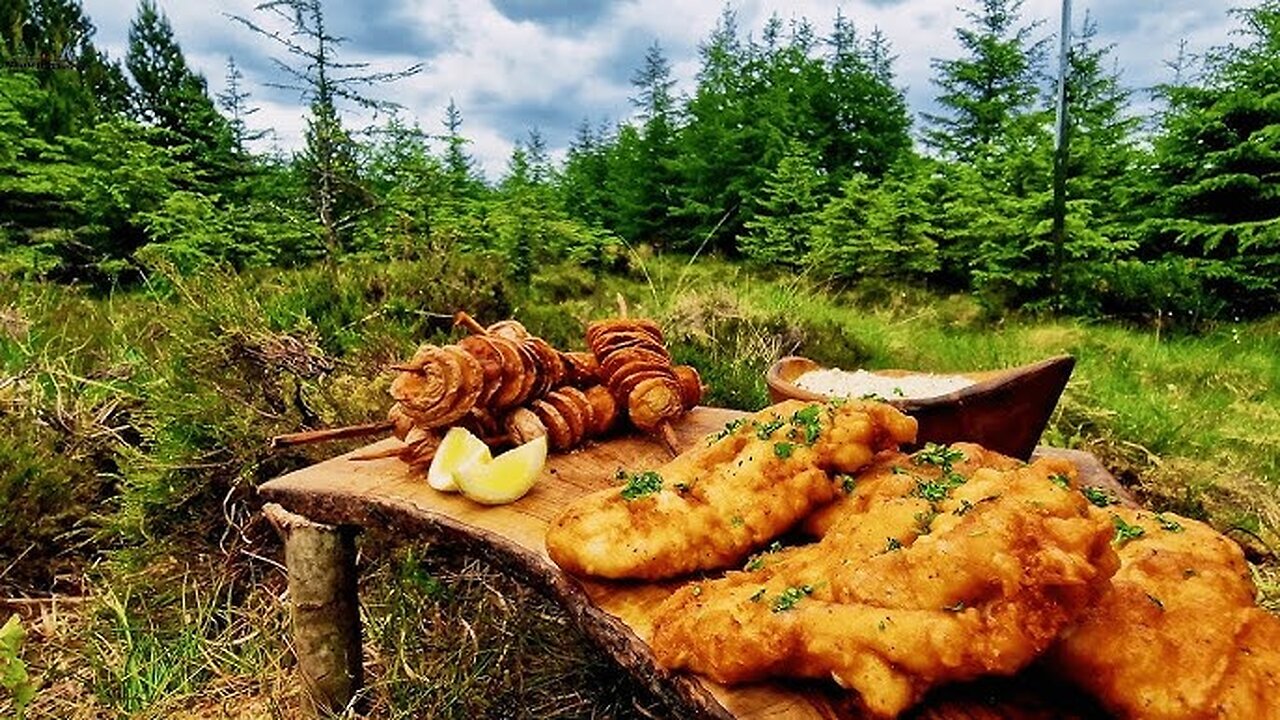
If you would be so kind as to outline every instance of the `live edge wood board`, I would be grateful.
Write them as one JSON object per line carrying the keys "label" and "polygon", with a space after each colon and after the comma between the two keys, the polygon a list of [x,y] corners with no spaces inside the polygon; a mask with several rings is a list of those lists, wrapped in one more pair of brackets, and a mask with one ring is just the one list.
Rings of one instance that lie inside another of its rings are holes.
{"label": "live edge wood board", "polygon": [[[657,667],[644,640],[652,635],[652,611],[669,593],[673,585],[602,582],[573,578],[559,570],[546,553],[544,539],[548,524],[571,502],[584,494],[613,485],[616,470],[656,468],[670,457],[659,443],[644,437],[616,437],[570,453],[550,455],[544,475],[528,496],[509,506],[483,507],[456,495],[436,492],[397,459],[354,461],[346,454],[270,481],[258,489],[263,498],[321,523],[391,529],[397,537],[419,538],[490,561],[559,602],[576,623],[627,670],[669,703],[672,712],[680,716],[753,720],[797,720],[862,717],[854,705],[830,683],[776,682],[729,688],[685,673],[670,673]],[[933,694],[908,717],[942,720],[979,719],[1081,718],[1102,716],[1074,692],[1033,668],[1018,677],[952,686]],[[691,447],[742,414],[737,411],[699,407],[674,427],[681,448]],[[1079,464],[1085,483],[1108,488],[1129,505],[1133,501],[1092,456],[1077,452],[1041,449],[1044,453],[1067,454]]]}

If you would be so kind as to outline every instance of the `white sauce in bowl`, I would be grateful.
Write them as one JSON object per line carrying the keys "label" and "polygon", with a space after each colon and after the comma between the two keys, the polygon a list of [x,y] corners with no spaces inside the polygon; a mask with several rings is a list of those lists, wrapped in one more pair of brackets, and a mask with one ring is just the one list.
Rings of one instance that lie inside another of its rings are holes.
{"label": "white sauce in bowl", "polygon": [[902,399],[926,399],[953,392],[975,384],[974,380],[959,375],[941,375],[922,373],[893,377],[863,370],[851,371],[824,368],[809,371],[802,374],[793,381],[795,385],[811,392],[833,397],[861,398],[868,396],[876,396],[887,400]]}

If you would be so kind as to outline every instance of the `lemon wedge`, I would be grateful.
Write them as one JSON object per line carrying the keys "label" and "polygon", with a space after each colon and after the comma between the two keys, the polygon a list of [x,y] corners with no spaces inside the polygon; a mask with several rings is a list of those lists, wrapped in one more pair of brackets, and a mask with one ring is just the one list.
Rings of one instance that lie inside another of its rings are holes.
{"label": "lemon wedge", "polygon": [[524,496],[538,480],[545,464],[547,453],[547,440],[545,436],[539,436],[533,440],[499,455],[491,460],[480,456],[458,468],[455,474],[460,491],[466,497],[481,504],[494,505],[510,503]]}
{"label": "lemon wedge", "polygon": [[437,449],[428,469],[427,476],[428,485],[437,490],[447,492],[457,492],[459,488],[456,478],[458,468],[477,459],[487,462],[491,459],[490,451],[486,444],[463,427],[452,427],[446,434]]}

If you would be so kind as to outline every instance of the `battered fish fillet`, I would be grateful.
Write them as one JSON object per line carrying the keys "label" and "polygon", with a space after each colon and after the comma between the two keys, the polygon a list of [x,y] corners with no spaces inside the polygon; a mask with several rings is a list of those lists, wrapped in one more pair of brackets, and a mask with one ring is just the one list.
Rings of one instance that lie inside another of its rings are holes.
{"label": "battered fish fillet", "polygon": [[630,474],[625,486],[594,493],[572,504],[550,527],[545,541],[552,560],[571,573],[612,578],[664,579],[698,571],[736,566],[751,552],[790,528],[816,507],[831,501],[840,489],[831,474],[854,472],[868,464],[877,451],[915,440],[916,421],[888,405],[871,402],[817,404],[789,400],[747,417],[655,471]]}
{"label": "battered fish fillet", "polygon": [[1110,542],[1115,532],[1107,519],[1091,513],[1085,499],[1070,486],[1074,467],[1057,461],[1041,461],[1025,468],[1006,471],[979,469],[968,479],[954,474],[946,483],[893,474],[901,492],[895,497],[884,488],[875,489],[878,501],[840,516],[820,542],[753,558],[744,571],[681,587],[658,609],[651,645],[661,666],[693,670],[722,683],[739,683],[775,676],[830,678],[854,692],[873,716],[894,717],[914,704],[934,685],[991,674],[1012,674],[1036,658],[1106,587],[1119,562]]}
{"label": "battered fish fillet", "polygon": [[1063,637],[1052,653],[1052,665],[1093,695],[1119,717],[1155,720],[1226,718],[1252,720],[1280,718],[1280,619],[1255,606],[1255,589],[1240,548],[1205,524],[1171,515],[1111,507],[1099,514],[1115,516],[1121,564],[1110,589]]}
{"label": "battered fish fillet", "polygon": [[842,478],[842,493],[832,502],[816,510],[803,521],[803,532],[813,537],[822,537],[841,515],[851,512],[866,512],[870,505],[882,496],[899,497],[919,478],[936,481],[953,472],[966,477],[978,469],[984,467],[1000,470],[1009,470],[1026,465],[1022,461],[984,448],[978,444],[960,442],[944,446],[930,445],[922,450],[910,455],[896,449],[879,452],[869,466],[858,473],[857,477]]}

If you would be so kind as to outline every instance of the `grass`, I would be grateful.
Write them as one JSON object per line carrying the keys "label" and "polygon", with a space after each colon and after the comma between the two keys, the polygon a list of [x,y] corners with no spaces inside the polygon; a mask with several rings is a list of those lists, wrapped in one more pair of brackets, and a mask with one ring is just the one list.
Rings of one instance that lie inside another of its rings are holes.
{"label": "grass", "polygon": [[[73,601],[17,603],[27,635],[21,658],[39,684],[30,717],[292,717],[299,704],[285,637],[284,583],[273,534],[256,519],[254,485],[340,450],[344,445],[270,452],[263,439],[302,427],[376,420],[385,409],[386,366],[421,342],[448,338],[450,312],[465,307],[484,322],[512,314],[562,348],[581,348],[584,323],[615,311],[620,295],[634,314],[656,316],[666,328],[676,359],[697,365],[711,388],[707,402],[752,410],[767,402],[762,372],[780,354],[799,353],[833,365],[956,370],[1017,364],[1068,351],[1078,358],[1077,370],[1046,435],[1047,443],[1093,450],[1151,506],[1207,520],[1246,547],[1264,606],[1280,607],[1280,318],[1175,336],[1111,324],[993,314],[970,298],[874,282],[839,287],[816,277],[756,272],[728,262],[636,255],[629,272],[598,277],[573,266],[544,266],[526,287],[514,286],[486,259],[458,257],[193,278],[157,273],[146,289],[97,298],[75,288],[1,281],[0,384],[0,558],[0,596],[73,596]],[[422,545],[398,546],[373,533],[362,540],[368,714],[377,717],[647,717],[663,714],[646,692],[625,679],[544,600],[472,558],[443,557]],[[13,701],[0,688],[0,716],[12,715]]]}

